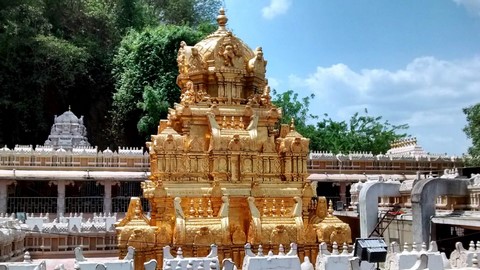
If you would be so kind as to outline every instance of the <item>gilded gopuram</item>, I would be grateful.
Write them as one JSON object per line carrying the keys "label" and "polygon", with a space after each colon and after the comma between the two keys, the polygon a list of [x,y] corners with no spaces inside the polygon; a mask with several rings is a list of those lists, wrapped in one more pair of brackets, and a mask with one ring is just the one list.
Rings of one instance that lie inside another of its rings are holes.
{"label": "gilded gopuram", "polygon": [[278,251],[279,243],[288,248],[291,242],[297,243],[300,256],[316,257],[319,241],[331,242],[352,242],[348,225],[333,217],[325,200],[313,198],[314,192],[307,178],[307,160],[309,152],[309,139],[296,132],[293,118],[290,124],[280,124],[282,110],[271,103],[270,89],[265,76],[267,64],[261,46],[253,50],[226,28],[227,18],[222,8],[217,18],[218,29],[194,46],[180,42],[177,59],[179,72],[177,83],[181,90],[180,103],[169,109],[168,119],[160,121],[157,134],[147,144],[149,151],[151,167],[151,178],[142,184],[144,194],[151,206],[150,217],[145,216],[139,198],[132,198],[127,215],[117,226],[120,256],[126,254],[128,245],[136,248],[135,257],[136,269],[143,269],[143,262],[153,259],[163,260],[162,248],[168,244],[174,249],[181,248],[184,256],[207,256],[211,244],[218,245],[219,260],[229,257],[240,267],[242,263],[245,242],[249,242],[256,247],[261,244],[264,250]]}

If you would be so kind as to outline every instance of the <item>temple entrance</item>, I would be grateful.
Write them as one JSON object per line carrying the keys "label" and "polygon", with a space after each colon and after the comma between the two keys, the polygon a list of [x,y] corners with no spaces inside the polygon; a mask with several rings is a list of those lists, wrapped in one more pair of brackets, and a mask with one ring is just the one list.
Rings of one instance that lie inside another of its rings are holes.
{"label": "temple entrance", "polygon": [[347,206],[350,202],[350,193],[349,188],[346,187],[346,183],[337,184],[332,182],[317,182],[317,186],[316,190],[317,196],[322,196],[327,198],[327,202],[332,201],[334,209],[337,210],[340,206],[336,203],[342,201],[341,186],[339,185],[343,184],[345,185],[344,198],[343,197],[344,206]]}

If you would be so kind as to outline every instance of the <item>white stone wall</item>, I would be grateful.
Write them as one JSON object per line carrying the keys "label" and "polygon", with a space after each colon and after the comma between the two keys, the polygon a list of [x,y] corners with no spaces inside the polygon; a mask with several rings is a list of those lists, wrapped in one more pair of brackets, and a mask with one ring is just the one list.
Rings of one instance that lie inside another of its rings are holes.
{"label": "white stone wall", "polygon": [[8,220],[0,221],[0,262],[6,262],[18,256],[23,255],[24,250],[25,228],[26,226],[22,224],[18,221],[13,219]]}

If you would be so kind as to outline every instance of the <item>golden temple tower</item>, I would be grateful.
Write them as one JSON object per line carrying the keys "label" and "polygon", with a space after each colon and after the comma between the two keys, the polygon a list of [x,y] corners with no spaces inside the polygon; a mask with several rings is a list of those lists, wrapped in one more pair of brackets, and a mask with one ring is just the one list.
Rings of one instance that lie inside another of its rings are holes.
{"label": "golden temple tower", "polygon": [[[146,232],[143,240],[137,230],[128,229],[128,221],[116,227],[123,239],[129,239],[131,233],[136,233],[136,242],[123,241],[119,246],[122,253],[126,253],[127,246],[149,241],[148,250],[142,246],[140,260],[156,259],[162,262],[162,248],[167,245],[181,247],[185,256],[207,256],[210,244],[217,243],[220,262],[225,257],[231,257],[238,266],[243,258],[243,246],[247,241],[255,245],[262,244],[265,249],[278,249],[279,243],[288,246],[292,241],[298,244],[300,255],[316,256],[317,245],[315,227],[308,220],[312,218],[311,199],[314,193],[307,179],[307,158],[309,151],[309,140],[295,131],[293,119],[291,125],[279,125],[282,111],[271,103],[270,89],[265,76],[267,63],[261,47],[252,50],[241,40],[226,29],[227,18],[222,8],[217,19],[219,29],[192,47],[181,41],[177,57],[179,72],[177,83],[181,89],[181,101],[169,110],[168,119],[160,121],[157,135],[151,135],[151,142],[147,142],[151,165],[151,177],[142,186],[151,206],[150,228],[140,227]],[[126,219],[137,220],[144,215],[129,209]],[[151,231],[156,234],[152,241]],[[134,213],[136,218],[128,217]]]}

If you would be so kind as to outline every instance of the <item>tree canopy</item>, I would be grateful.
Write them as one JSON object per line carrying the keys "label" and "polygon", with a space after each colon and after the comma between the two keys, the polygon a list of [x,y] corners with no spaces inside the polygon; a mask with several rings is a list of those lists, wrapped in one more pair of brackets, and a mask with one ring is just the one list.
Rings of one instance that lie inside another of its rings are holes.
{"label": "tree canopy", "polygon": [[0,143],[11,145],[15,143],[34,144],[46,139],[46,135],[49,129],[47,117],[51,119],[54,114],[51,110],[59,103],[64,103],[75,90],[78,81],[88,73],[88,62],[93,58],[87,48],[65,39],[52,35],[55,26],[48,19],[49,6],[41,1],[20,0],[8,3],[2,2],[0,12],[0,23],[3,27],[0,31],[0,90],[2,94],[0,101],[0,128],[2,132],[0,139]]}
{"label": "tree canopy", "polygon": [[463,109],[463,111],[466,116],[467,124],[463,130],[466,134],[468,138],[472,140],[472,146],[468,148],[468,152],[471,158],[468,162],[469,165],[480,166],[480,103],[471,106]]}
{"label": "tree canopy", "polygon": [[153,10],[160,20],[165,24],[182,25],[196,26],[204,24],[212,23],[216,17],[221,4],[221,2],[217,0],[147,0],[153,8]]}
{"label": "tree canopy", "polygon": [[[0,82],[0,145],[31,144],[43,144],[48,135],[54,115],[64,112],[70,105],[75,114],[84,116],[90,142],[102,148],[115,145],[112,139],[112,115],[109,113],[112,109],[113,96],[119,83],[112,72],[117,63],[115,59],[120,54],[119,47],[125,47],[123,39],[133,41],[131,31],[141,32],[147,28],[152,29],[160,25],[171,24],[187,25],[201,29],[210,29],[220,5],[220,0],[11,0],[0,0]],[[153,91],[161,83],[152,81],[145,84],[137,105],[155,115],[158,91]],[[157,71],[172,78],[172,85],[175,80],[175,69]],[[143,146],[144,142],[137,142],[128,146]],[[174,55],[175,51],[165,48],[166,53]],[[133,127],[133,132],[137,132],[137,118]],[[143,122],[147,123],[154,121],[144,117]],[[160,105],[159,113],[164,110]]]}
{"label": "tree canopy", "polygon": [[[289,123],[291,118],[295,119],[295,126],[297,131],[304,136],[310,138],[310,149],[318,151],[330,151],[334,153],[363,152],[371,152],[375,154],[385,153],[389,149],[392,142],[407,136],[405,132],[408,128],[407,124],[397,125],[393,125],[386,121],[380,116],[373,116],[369,115],[366,109],[363,114],[356,113],[351,117],[349,121],[335,121],[326,114],[320,121],[318,116],[309,114],[309,109],[310,101],[315,97],[312,95],[299,99],[297,94],[292,89],[283,93],[278,93],[273,90],[273,103],[282,108],[282,123]],[[316,121],[316,124],[309,124],[309,121]]]}
{"label": "tree canopy", "polygon": [[117,145],[127,145],[143,143],[148,135],[155,133],[159,120],[167,116],[168,108],[173,106],[173,103],[178,101],[180,96],[180,90],[176,83],[178,72],[176,57],[180,42],[184,41],[188,44],[194,44],[201,39],[204,33],[185,26],[162,25],[154,28],[148,28],[142,31],[130,31],[122,41],[113,62],[114,67],[113,72],[116,83],[116,91],[114,95],[112,114],[112,131]]}

